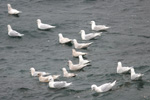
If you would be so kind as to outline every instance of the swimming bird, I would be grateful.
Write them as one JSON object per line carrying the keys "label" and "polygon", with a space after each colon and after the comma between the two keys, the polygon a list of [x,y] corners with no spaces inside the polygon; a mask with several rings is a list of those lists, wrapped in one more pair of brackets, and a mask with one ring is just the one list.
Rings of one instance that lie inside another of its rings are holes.
{"label": "swimming bird", "polygon": [[84,60],[82,56],[83,55],[79,55],[79,64],[87,64],[88,63],[89,65],[90,61],[88,60]]}
{"label": "swimming bird", "polygon": [[72,82],[68,83],[65,81],[56,81],[56,83],[52,77],[50,77],[49,80],[49,87],[52,88],[60,88],[58,89],[68,87],[72,84]]}
{"label": "swimming bird", "polygon": [[30,68],[31,75],[34,76],[38,76],[38,74],[41,74],[43,77],[45,75],[49,75],[51,73],[48,73],[40,71],[35,71],[35,68],[31,67],[33,68]]}
{"label": "swimming bird", "polygon": [[125,73],[129,72],[132,67],[123,67],[121,62],[118,62],[117,71],[117,73]]}
{"label": "swimming bird", "polygon": [[63,76],[68,78],[70,77],[74,77],[78,74],[71,73],[68,73],[66,69],[67,68],[62,68],[63,74]]}
{"label": "swimming bird", "polygon": [[89,40],[94,38],[98,36],[101,36],[102,32],[98,33],[93,33],[85,34],[85,32],[86,31],[82,30],[79,32],[81,35],[82,40]]}
{"label": "swimming bird", "polygon": [[139,80],[143,78],[141,77],[145,75],[140,73],[135,73],[134,68],[131,68],[131,80]]}
{"label": "swimming bird", "polygon": [[106,83],[100,86],[94,85],[96,84],[91,85],[91,89],[97,91],[95,92],[100,92],[98,93],[102,92],[106,92],[110,90],[110,88],[111,90],[113,86],[114,87],[116,83],[116,79],[114,82],[110,83]]}
{"label": "swimming bird", "polygon": [[53,77],[51,75],[49,76],[44,76],[40,73],[38,73],[39,81],[42,82],[49,82],[50,77]]}
{"label": "swimming bird", "polygon": [[58,34],[59,38],[59,43],[63,44],[72,42],[72,39],[71,39],[64,37],[63,36],[61,33]]}
{"label": "swimming bird", "polygon": [[7,25],[8,29],[8,35],[12,37],[21,37],[25,35],[23,34],[22,34],[12,29],[10,25]]}
{"label": "swimming bird", "polygon": [[107,30],[109,28],[111,28],[104,25],[96,25],[95,21],[91,21],[91,29],[97,31],[103,30]]}
{"label": "swimming bird", "polygon": [[90,64],[73,64],[71,60],[68,60],[68,65],[70,70],[74,71],[79,70],[83,68],[88,65]]}
{"label": "swimming bird", "polygon": [[50,24],[45,24],[41,22],[41,19],[37,19],[37,25],[39,29],[44,30],[55,28],[57,26],[48,25]]}
{"label": "swimming bird", "polygon": [[72,56],[75,57],[79,57],[77,56],[82,55],[83,56],[88,54],[88,53],[76,51],[75,49],[72,49]]}
{"label": "swimming bird", "polygon": [[17,14],[22,13],[22,11],[18,11],[18,10],[12,8],[11,5],[12,4],[7,4],[8,10],[8,14],[15,15],[19,15]]}
{"label": "swimming bird", "polygon": [[81,49],[86,48],[94,42],[86,43],[78,43],[76,39],[73,39],[73,41],[75,49]]}

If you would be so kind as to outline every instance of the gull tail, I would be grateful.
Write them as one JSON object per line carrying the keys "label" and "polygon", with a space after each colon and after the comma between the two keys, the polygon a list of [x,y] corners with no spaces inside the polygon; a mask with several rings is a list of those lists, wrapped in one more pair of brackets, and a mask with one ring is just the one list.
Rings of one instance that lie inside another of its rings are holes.
{"label": "gull tail", "polygon": [[95,33],[95,36],[101,36],[102,32],[98,33]]}
{"label": "gull tail", "polygon": [[68,86],[72,85],[72,82],[68,83],[66,83],[66,87],[68,87]]}
{"label": "gull tail", "polygon": [[113,87],[116,83],[116,80],[112,83],[111,84]]}

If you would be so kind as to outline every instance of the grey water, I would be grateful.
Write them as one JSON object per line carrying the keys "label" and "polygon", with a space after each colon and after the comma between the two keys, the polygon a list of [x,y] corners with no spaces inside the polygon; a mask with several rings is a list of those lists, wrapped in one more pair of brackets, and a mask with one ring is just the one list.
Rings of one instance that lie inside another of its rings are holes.
{"label": "grey water", "polygon": [[[150,0],[0,0],[0,76],[0,100],[150,100],[150,29]],[[70,45],[61,45],[58,41],[58,32],[69,38],[76,39],[80,42],[94,42],[88,49],[79,50],[89,53],[86,57],[87,59],[92,61],[90,66],[85,67],[83,70],[73,72],[79,75],[73,78],[63,78],[61,68],[65,67],[69,71],[67,61],[72,59],[73,63],[78,63],[78,59],[72,57],[71,50],[74,47]],[[32,77],[30,74],[30,68],[33,67],[37,70],[49,72],[52,74],[61,74],[60,81],[72,82],[74,84],[68,88],[60,89],[53,89],[49,88],[47,83],[40,83],[37,77]],[[79,32],[82,28],[87,34],[92,32],[89,22],[93,20],[98,24],[110,26],[111,28],[103,32],[101,37],[94,40],[86,41],[82,41]],[[134,66],[136,72],[144,74],[142,81],[131,81],[130,74],[117,74],[116,69],[118,60],[122,62],[124,66]],[[117,80],[116,86],[112,90],[105,93],[96,93],[90,89],[92,84],[100,85],[107,82],[114,82],[112,81]],[[39,17],[44,23],[55,25],[57,28],[47,31],[42,31],[37,29],[36,21]],[[12,27],[12,28],[25,35],[21,38],[13,38],[8,36],[7,26],[9,23]],[[19,17],[8,15],[7,10],[7,3],[11,3],[12,7],[22,11]]]}

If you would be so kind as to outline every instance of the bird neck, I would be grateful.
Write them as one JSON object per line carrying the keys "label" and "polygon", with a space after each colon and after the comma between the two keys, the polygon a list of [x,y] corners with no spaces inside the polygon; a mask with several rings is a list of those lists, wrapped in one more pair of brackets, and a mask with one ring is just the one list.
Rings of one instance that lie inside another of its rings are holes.
{"label": "bird neck", "polygon": [[96,25],[94,21],[91,25],[91,27],[93,30]]}
{"label": "bird neck", "polygon": [[85,32],[82,32],[81,35],[82,39],[86,38],[85,37]]}

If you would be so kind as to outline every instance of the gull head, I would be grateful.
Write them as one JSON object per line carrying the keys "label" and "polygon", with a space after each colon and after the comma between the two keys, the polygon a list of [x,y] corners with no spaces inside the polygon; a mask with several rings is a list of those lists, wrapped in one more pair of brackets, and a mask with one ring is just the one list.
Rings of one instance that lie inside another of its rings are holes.
{"label": "gull head", "polygon": [[37,19],[37,24],[40,24],[41,22],[41,20],[39,19]]}
{"label": "gull head", "polygon": [[11,31],[12,29],[10,25],[7,25],[8,29],[8,31]]}
{"label": "gull head", "polygon": [[92,90],[95,90],[96,86],[97,87],[94,83],[91,87]]}
{"label": "gull head", "polygon": [[80,34],[85,33],[85,32],[86,31],[82,30],[78,33]]}
{"label": "gull head", "polygon": [[9,4],[7,4],[8,8],[9,11],[11,9],[11,5]]}
{"label": "gull head", "polygon": [[66,68],[62,68],[63,71],[66,71]]}
{"label": "gull head", "polygon": [[77,43],[77,40],[75,39],[73,39],[73,43]]}
{"label": "gull head", "polygon": [[58,35],[59,37],[63,37],[62,33],[59,33]]}
{"label": "gull head", "polygon": [[90,24],[95,24],[95,21],[91,21]]}
{"label": "gull head", "polygon": [[122,67],[122,63],[120,62],[118,62],[118,67]]}
{"label": "gull head", "polygon": [[35,70],[33,67],[31,68],[30,69],[31,72],[35,72]]}

